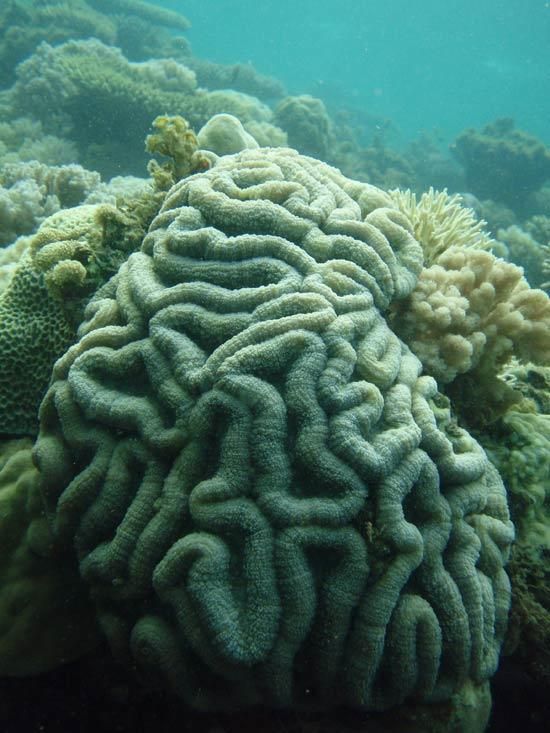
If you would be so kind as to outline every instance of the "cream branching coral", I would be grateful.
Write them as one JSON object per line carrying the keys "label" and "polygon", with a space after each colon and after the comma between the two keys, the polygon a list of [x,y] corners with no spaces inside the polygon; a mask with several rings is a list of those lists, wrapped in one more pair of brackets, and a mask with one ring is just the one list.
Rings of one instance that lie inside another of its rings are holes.
{"label": "cream branching coral", "polygon": [[408,217],[411,222],[415,236],[423,248],[425,265],[429,267],[444,252],[452,246],[487,250],[493,246],[494,242],[484,230],[485,221],[476,219],[472,210],[462,205],[460,194],[450,195],[445,190],[437,192],[432,187],[417,200],[416,194],[408,190],[393,189],[389,193],[395,204]]}
{"label": "cream branching coral", "polygon": [[397,307],[394,327],[422,362],[426,371],[443,384],[452,382],[458,375],[475,370],[485,378],[496,377],[499,368],[510,359],[513,354],[521,360],[544,364],[550,357],[550,300],[544,291],[530,288],[520,268],[483,250],[453,247],[441,254],[436,263],[422,271],[417,286],[409,298]]}

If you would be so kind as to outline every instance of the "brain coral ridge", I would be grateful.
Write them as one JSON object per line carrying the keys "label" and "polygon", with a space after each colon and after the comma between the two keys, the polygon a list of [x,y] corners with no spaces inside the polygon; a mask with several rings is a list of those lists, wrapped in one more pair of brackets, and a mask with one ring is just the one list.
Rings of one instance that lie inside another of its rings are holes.
{"label": "brain coral ridge", "polygon": [[350,180],[324,164],[286,149],[256,149],[221,158],[211,170],[182,179],[170,192],[142,245],[89,305],[78,342],[57,362],[41,412],[41,432],[34,452],[43,477],[43,488],[58,540],[74,546],[112,647],[143,671],[200,709],[262,703],[274,706],[347,704],[368,709],[385,709],[411,698],[425,701],[446,700],[465,679],[483,682],[495,670],[509,603],[509,583],[503,567],[512,537],[502,482],[473,438],[452,424],[448,409],[434,409],[439,397],[433,378],[420,376],[420,363],[388,327],[383,314],[392,300],[409,294],[422,265],[422,253],[405,216],[377,188]]}

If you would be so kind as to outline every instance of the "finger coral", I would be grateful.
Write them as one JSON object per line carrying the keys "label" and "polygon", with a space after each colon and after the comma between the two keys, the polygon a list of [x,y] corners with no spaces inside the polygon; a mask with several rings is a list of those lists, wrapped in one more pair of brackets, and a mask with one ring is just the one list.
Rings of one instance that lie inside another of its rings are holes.
{"label": "finger coral", "polygon": [[482,688],[496,667],[509,604],[509,585],[504,566],[513,535],[502,482],[475,441],[452,422],[431,377],[420,376],[421,363],[390,329],[384,317],[392,302],[411,293],[422,266],[422,253],[407,219],[380,189],[348,179],[323,163],[281,148],[248,150],[219,159],[211,170],[187,177],[173,187],[143,243],[90,304],[76,344],[57,362],[41,411],[41,432],[34,451],[56,540],[77,553],[82,577],[91,589],[104,630],[115,649],[150,678],[201,709],[256,705],[321,707],[346,704],[379,711],[412,699],[418,702],[448,701],[467,681]]}
{"label": "finger coral", "polygon": [[522,269],[483,250],[453,247],[444,252],[432,266],[424,269],[411,296],[395,306],[392,318],[394,328],[421,361],[426,372],[436,378],[441,385],[453,384],[451,393],[468,423],[480,425],[491,421],[519,399],[519,395],[498,377],[502,368],[513,356],[522,361],[546,364],[550,358],[550,300],[544,291],[531,288],[524,278]]}

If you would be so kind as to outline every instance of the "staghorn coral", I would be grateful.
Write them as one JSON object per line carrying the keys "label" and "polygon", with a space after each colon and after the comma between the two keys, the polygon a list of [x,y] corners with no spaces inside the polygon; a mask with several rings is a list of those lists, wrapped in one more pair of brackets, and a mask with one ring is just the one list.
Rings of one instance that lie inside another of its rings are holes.
{"label": "staghorn coral", "polygon": [[472,210],[462,205],[460,194],[448,195],[447,190],[435,191],[431,186],[429,191],[423,193],[418,202],[415,194],[409,189],[403,190],[397,189],[391,190],[389,194],[396,205],[411,221],[415,236],[422,246],[425,266],[433,264],[442,253],[453,246],[465,248],[490,249],[495,243],[484,230],[485,221],[476,219]]}
{"label": "staghorn coral", "polygon": [[392,321],[395,329],[421,361],[427,373],[435,377],[440,384],[450,384],[460,375],[468,375],[468,382],[457,382],[455,395],[463,391],[462,403],[473,421],[492,419],[491,410],[506,406],[515,397],[502,381],[497,379],[500,369],[515,355],[519,360],[545,364],[550,358],[550,299],[543,291],[530,288],[518,267],[482,250],[452,247],[441,254],[433,266],[423,269],[416,287],[409,298],[395,306]]}
{"label": "staghorn coral", "polygon": [[57,552],[48,527],[38,486],[38,473],[32,462],[30,440],[22,439],[0,443],[0,534],[2,551],[0,555],[0,676],[19,676],[36,675],[77,658],[97,644],[99,637],[92,607],[80,582],[77,569],[68,557],[62,559]]}
{"label": "staghorn coral", "polygon": [[139,252],[134,253],[88,307],[78,342],[57,362],[41,411],[41,430],[35,453],[56,538],[74,549],[97,604],[101,623],[114,648],[148,676],[199,708],[255,705],[325,707],[344,703],[370,710],[390,708],[412,698],[417,702],[448,702],[470,682],[487,698],[487,679],[496,668],[509,603],[509,585],[503,566],[513,534],[501,481],[476,442],[452,422],[430,377],[419,377],[420,363],[389,329],[383,315],[393,300],[409,294],[421,269],[422,253],[406,218],[383,192],[288,149],[258,149],[219,159],[210,171],[185,178],[170,191]]}

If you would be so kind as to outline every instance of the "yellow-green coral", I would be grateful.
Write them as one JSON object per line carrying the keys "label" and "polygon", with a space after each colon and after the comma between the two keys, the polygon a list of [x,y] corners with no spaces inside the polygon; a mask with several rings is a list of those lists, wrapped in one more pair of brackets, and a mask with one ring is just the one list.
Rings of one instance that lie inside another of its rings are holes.
{"label": "yellow-green coral", "polygon": [[185,119],[179,115],[173,116],[163,115],[155,118],[152,124],[157,132],[147,136],[145,142],[146,152],[167,156],[170,160],[160,166],[154,159],[148,163],[148,170],[154,180],[156,189],[160,191],[168,189],[175,183],[195,171],[208,169],[209,165],[207,158],[198,154],[198,142],[195,134]]}
{"label": "yellow-green coral", "polygon": [[[503,478],[507,489],[517,534],[509,568],[513,591],[512,609],[507,642],[508,652],[513,652],[534,677],[547,685],[550,681],[550,414],[538,412],[532,399],[525,398],[520,409],[510,409],[489,435],[483,438],[484,445]],[[520,392],[534,392],[527,383],[528,371],[519,369],[518,373]],[[541,401],[547,405],[547,396]],[[540,388],[546,392],[548,386]]]}
{"label": "yellow-green coral", "polygon": [[150,220],[160,205],[161,197],[152,193],[125,205],[123,210],[109,204],[87,205],[61,210],[44,221],[34,236],[28,239],[28,250],[22,258],[6,288],[0,296],[0,350],[3,360],[0,376],[0,434],[32,434],[36,431],[38,407],[49,380],[52,365],[72,342],[88,299],[118,268],[132,250],[137,249]]}
{"label": "yellow-green coral", "polygon": [[37,409],[48,383],[52,364],[66,349],[74,339],[75,329],[68,318],[62,303],[57,300],[49,293],[42,276],[33,265],[30,256],[26,255],[22,260],[5,291],[0,296],[0,352],[2,356],[2,368],[0,372],[0,434],[34,434],[37,428]]}
{"label": "yellow-green coral", "polygon": [[20,676],[40,673],[78,657],[96,643],[97,635],[93,614],[81,587],[76,568],[58,557],[49,530],[38,488],[38,473],[31,460],[31,440],[24,439],[0,443],[0,675]]}
{"label": "yellow-green coral", "polygon": [[59,211],[46,219],[31,239],[30,252],[33,263],[37,270],[44,273],[45,283],[51,294],[59,299],[77,297],[94,292],[100,284],[116,271],[129,252],[118,249],[108,250],[105,241],[105,222],[109,221],[112,226],[116,226],[122,231],[125,227],[129,227],[130,223],[116,207],[106,204],[84,205]]}

